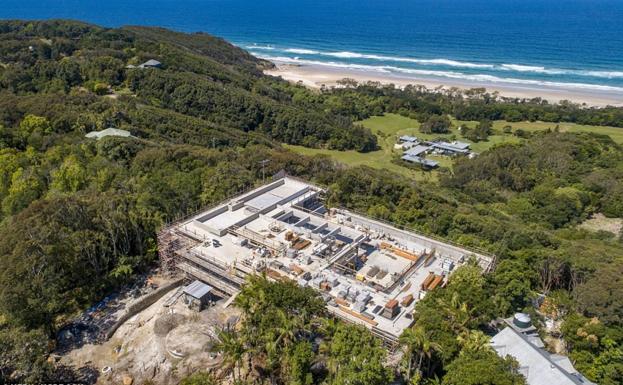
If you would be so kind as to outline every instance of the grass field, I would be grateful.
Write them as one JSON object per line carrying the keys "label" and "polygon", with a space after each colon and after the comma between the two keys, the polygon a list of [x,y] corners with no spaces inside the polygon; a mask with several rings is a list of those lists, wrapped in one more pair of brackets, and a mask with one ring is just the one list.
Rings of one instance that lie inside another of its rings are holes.
{"label": "grass field", "polygon": [[460,135],[458,128],[461,124],[470,127],[474,127],[479,122],[461,121],[453,120],[453,128],[449,134],[424,134],[419,131],[420,123],[416,120],[394,114],[386,114],[386,115],[372,117],[363,121],[359,122],[379,136],[381,146],[385,143],[393,145],[396,141],[397,137],[404,135],[411,135],[426,140],[432,140],[438,138],[443,138],[449,140],[459,140],[465,142],[472,143],[471,147],[473,151],[480,153],[490,148],[495,144],[511,142],[519,142],[521,139],[511,135],[505,135],[501,134],[501,128],[507,123],[499,124],[499,135],[491,135],[488,141],[484,142],[473,143]]}
{"label": "grass field", "polygon": [[[493,122],[494,135],[489,136],[488,141],[474,143],[462,137],[458,131],[460,125],[474,127],[478,122],[453,120],[453,128],[451,133],[445,134],[424,134],[419,131],[420,123],[416,120],[394,114],[387,114],[383,116],[374,116],[359,122],[377,135],[380,150],[367,153],[361,153],[354,151],[342,151],[322,149],[313,149],[300,146],[285,145],[293,151],[306,155],[324,154],[330,156],[337,161],[352,166],[365,165],[375,168],[384,169],[419,180],[426,179],[437,180],[437,171],[431,171],[427,172],[408,168],[392,162],[393,157],[399,155],[402,151],[392,149],[398,137],[402,135],[410,135],[426,140],[431,140],[437,138],[444,138],[448,140],[458,140],[471,143],[471,148],[474,152],[481,153],[498,144],[505,143],[517,143],[523,140],[511,134],[504,134],[502,130],[504,126],[510,125],[513,130],[520,129],[532,132],[556,127],[557,123],[535,122],[515,122],[497,121]],[[558,123],[560,132],[593,132],[611,136],[615,142],[623,144],[623,128],[579,125],[571,123]],[[452,167],[452,159],[447,157],[430,155],[426,157],[438,161],[442,167]]]}

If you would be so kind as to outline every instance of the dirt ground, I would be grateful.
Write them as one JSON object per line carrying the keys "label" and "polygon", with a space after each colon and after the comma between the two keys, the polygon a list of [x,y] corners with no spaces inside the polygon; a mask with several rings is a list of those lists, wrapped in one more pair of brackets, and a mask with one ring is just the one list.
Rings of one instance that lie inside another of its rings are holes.
{"label": "dirt ground", "polygon": [[[97,384],[127,383],[131,377],[133,384],[153,383],[158,384],[177,384],[181,378],[199,369],[203,370],[220,367],[222,357],[212,349],[218,330],[226,325],[235,322],[240,312],[232,306],[224,308],[226,299],[220,299],[213,305],[198,313],[188,308],[183,302],[180,287],[166,294],[154,304],[125,322],[108,341],[89,343],[68,352],[62,356],[60,363],[76,368],[90,367],[98,371]],[[176,296],[177,299],[173,305],[167,307]]]}

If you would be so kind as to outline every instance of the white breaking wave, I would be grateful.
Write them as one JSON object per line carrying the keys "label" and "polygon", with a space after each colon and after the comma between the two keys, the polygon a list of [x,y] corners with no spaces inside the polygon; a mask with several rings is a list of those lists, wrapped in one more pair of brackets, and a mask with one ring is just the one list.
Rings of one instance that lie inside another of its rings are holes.
{"label": "white breaking wave", "polygon": [[[483,64],[457,61],[448,59],[422,59],[399,57],[359,53],[347,51],[331,52],[326,52],[308,49],[298,48],[288,48],[286,49],[279,49],[283,52],[306,55],[317,55],[347,59],[367,59],[384,61],[405,62],[420,64],[442,65],[467,68],[484,68],[493,69],[496,67],[491,64]],[[250,49],[266,49],[261,47],[257,48],[254,46],[246,46]]]}
{"label": "white breaking wave", "polygon": [[537,73],[555,75],[570,75],[585,76],[605,78],[611,79],[616,78],[623,78],[623,71],[611,71],[579,70],[548,68],[541,66],[533,66],[513,64],[501,64],[500,69],[509,71]]}
{"label": "white breaking wave", "polygon": [[513,72],[546,74],[547,75],[572,75],[584,77],[594,77],[610,79],[623,78],[623,71],[614,71],[584,70],[553,68],[547,68],[543,66],[536,66],[517,64],[498,64],[476,63],[439,58],[437,59],[423,59],[359,53],[348,51],[340,51],[332,52],[301,48],[277,48],[270,46],[250,45],[245,48],[260,50],[278,50],[284,52],[302,55],[315,55],[339,58],[342,59],[363,59],[393,62],[398,62],[411,63],[425,65],[439,65],[460,68],[480,69],[499,70]]}
{"label": "white breaking wave", "polygon": [[533,66],[513,64],[501,64],[500,69],[504,70],[520,72],[530,72],[548,74],[568,74],[569,70],[555,69],[548,69],[544,67],[540,66]]}
{"label": "white breaking wave", "polygon": [[488,83],[500,83],[529,86],[541,86],[568,89],[581,89],[598,91],[619,92],[623,92],[623,87],[619,87],[602,85],[585,83],[565,82],[559,82],[539,80],[511,78],[482,74],[467,74],[455,71],[430,70],[416,69],[410,69],[392,66],[380,66],[346,63],[329,61],[329,62],[288,57],[278,56],[261,56],[262,58],[279,62],[293,64],[304,64],[346,69],[371,71],[381,73],[386,73],[440,77],[466,81]]}
{"label": "white breaking wave", "polygon": [[446,66],[469,68],[488,68],[493,69],[495,65],[487,64],[482,64],[458,61],[447,59],[422,59],[398,57],[357,53],[346,51],[340,52],[319,52],[320,55],[342,58],[354,58],[401,62],[407,62],[419,64],[448,65]]}
{"label": "white breaking wave", "polygon": [[258,45],[254,44],[252,45],[247,45],[244,47],[248,49],[265,50],[275,50],[275,47],[267,45]]}
{"label": "white breaking wave", "polygon": [[361,70],[372,71],[383,73],[391,73],[391,71],[382,66],[375,66],[359,64],[355,64],[335,62],[330,62],[320,61],[301,59],[297,57],[270,56],[264,55],[258,56],[263,59],[284,63],[291,64],[302,64],[324,66],[357,70]]}
{"label": "white breaking wave", "polygon": [[602,77],[611,79],[614,78],[623,78],[623,71],[582,71],[589,76]]}
{"label": "white breaking wave", "polygon": [[289,49],[283,50],[286,52],[298,54],[309,54],[307,55],[319,54],[319,52],[318,51],[306,49],[291,48]]}

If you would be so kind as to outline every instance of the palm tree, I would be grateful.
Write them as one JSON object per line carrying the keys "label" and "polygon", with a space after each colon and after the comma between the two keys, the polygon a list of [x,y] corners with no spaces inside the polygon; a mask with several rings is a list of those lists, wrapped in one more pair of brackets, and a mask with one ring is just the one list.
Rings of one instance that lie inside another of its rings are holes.
{"label": "palm tree", "polygon": [[417,360],[416,369],[417,376],[421,375],[421,370],[423,361],[425,358],[430,361],[434,352],[441,352],[441,348],[439,344],[431,340],[430,333],[427,333],[423,327],[419,326],[412,328],[406,329],[400,337],[400,343],[406,348],[405,357],[408,365],[407,372],[407,381],[408,383],[412,375],[414,362]]}
{"label": "palm tree", "polygon": [[[231,366],[235,383],[236,378],[240,378],[241,363],[243,357],[246,352],[245,344],[234,330],[230,331],[223,330],[218,334],[219,341],[216,345],[216,349],[222,353],[227,364]],[[237,370],[237,376],[236,373],[236,368]]]}
{"label": "palm tree", "polygon": [[279,320],[275,327],[278,336],[275,342],[279,348],[281,343],[284,348],[291,346],[296,340],[299,333],[305,329],[302,319],[298,317],[289,317],[283,310],[279,309],[277,312],[277,316]]}
{"label": "palm tree", "polygon": [[442,381],[438,378],[440,377],[435,376],[435,377],[427,379],[425,383],[425,385],[441,385],[442,383]]}
{"label": "palm tree", "polygon": [[481,331],[477,330],[469,330],[469,331],[458,336],[457,339],[462,348],[462,350],[460,354],[464,354],[464,352],[481,352],[486,351],[491,349],[490,342],[490,338]]}
{"label": "palm tree", "polygon": [[279,367],[279,364],[282,358],[278,351],[277,341],[269,339],[266,342],[264,346],[265,355],[265,369],[269,371],[270,376],[270,380],[271,384],[275,384],[276,380],[275,375]]}
{"label": "palm tree", "polygon": [[467,326],[471,318],[471,312],[466,302],[461,302],[458,293],[453,293],[450,300],[444,299],[438,299],[439,309],[445,311],[450,319],[450,324],[455,333],[459,334],[467,332]]}

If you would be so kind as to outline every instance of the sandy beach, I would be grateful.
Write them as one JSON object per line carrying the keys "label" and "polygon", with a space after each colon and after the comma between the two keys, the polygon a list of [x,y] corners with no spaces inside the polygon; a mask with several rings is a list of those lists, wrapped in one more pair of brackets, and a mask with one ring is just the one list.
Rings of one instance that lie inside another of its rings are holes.
{"label": "sandy beach", "polygon": [[400,88],[409,85],[422,85],[430,89],[434,89],[439,87],[448,88],[455,87],[460,89],[485,88],[490,92],[497,92],[502,96],[516,98],[532,98],[539,97],[553,103],[565,100],[590,106],[601,107],[609,105],[614,106],[623,106],[623,95],[616,92],[581,90],[540,86],[530,86],[507,84],[497,84],[462,81],[450,79],[444,79],[405,77],[393,74],[375,73],[369,71],[354,69],[336,68],[320,65],[295,65],[275,62],[277,68],[265,71],[266,74],[279,77],[294,82],[299,82],[311,88],[338,86],[337,82],[345,78],[350,78],[360,82],[372,81],[384,84],[393,84]]}

